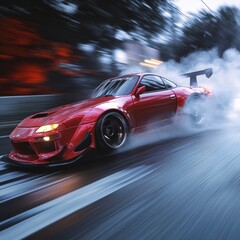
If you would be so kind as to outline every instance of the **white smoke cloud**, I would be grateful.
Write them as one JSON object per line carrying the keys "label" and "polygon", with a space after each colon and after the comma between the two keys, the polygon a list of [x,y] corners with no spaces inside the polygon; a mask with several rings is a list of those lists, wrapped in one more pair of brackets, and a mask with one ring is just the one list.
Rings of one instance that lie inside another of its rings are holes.
{"label": "white smoke cloud", "polygon": [[[156,72],[167,77],[171,78],[173,75],[174,79],[179,80],[178,76],[183,73],[195,71],[207,68],[213,68],[214,75],[208,80],[204,77],[199,77],[200,81],[205,81],[209,85],[215,86],[213,87],[221,90],[222,84],[232,91],[232,86],[239,86],[240,66],[240,54],[237,50],[233,49],[226,50],[224,54],[223,53],[223,58],[219,58],[216,49],[213,49],[209,51],[201,51],[195,52],[182,59],[179,64],[171,60],[165,63],[158,68]],[[180,84],[184,84],[182,81]]]}
{"label": "white smoke cloud", "polygon": [[[180,75],[187,72],[191,72],[209,68],[213,68],[213,75],[208,79],[204,76],[198,76],[198,85],[207,87],[211,90],[212,95],[209,99],[207,106],[208,112],[208,120],[205,128],[219,128],[226,127],[226,125],[238,123],[240,116],[240,52],[235,49],[229,49],[225,51],[222,58],[219,57],[216,48],[209,51],[201,51],[195,52],[182,59],[179,63],[171,60],[160,65],[154,72],[184,86],[189,86],[189,79],[181,77]],[[192,128],[186,128],[186,125],[182,126],[179,126],[179,121],[170,127],[168,126],[158,128],[150,129],[143,133],[141,137],[136,138],[132,143],[133,146],[140,145],[173,137],[191,134],[191,132],[200,131]],[[124,74],[136,72],[136,68],[132,69],[131,67],[124,71]],[[138,68],[139,72],[143,72],[147,70]]]}
{"label": "white smoke cloud", "polygon": [[[159,68],[156,72],[161,75],[168,77],[174,81],[181,85],[185,85],[189,84],[189,80],[178,76],[181,74],[188,72],[200,70],[208,68],[213,68],[213,75],[208,79],[204,76],[198,76],[198,84],[201,86],[206,86],[212,91],[211,102],[213,104],[208,106],[209,112],[214,113],[230,114],[231,115],[234,111],[238,111],[239,106],[238,106],[240,95],[240,52],[235,49],[229,49],[225,51],[222,58],[218,57],[217,49],[213,49],[209,51],[201,51],[193,53],[188,56],[184,58],[178,63],[171,61],[167,62],[161,66]],[[211,120],[215,122],[220,119],[215,119],[216,115],[214,114]]]}

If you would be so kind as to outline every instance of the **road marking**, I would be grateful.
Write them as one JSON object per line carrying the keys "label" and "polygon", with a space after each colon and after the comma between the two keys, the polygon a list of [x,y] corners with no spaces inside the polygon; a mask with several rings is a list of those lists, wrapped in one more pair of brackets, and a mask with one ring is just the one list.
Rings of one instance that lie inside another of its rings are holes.
{"label": "road marking", "polygon": [[10,136],[8,135],[4,135],[6,136],[0,136],[0,139],[7,138]]}
{"label": "road marking", "polygon": [[0,155],[0,172],[6,169],[7,168],[5,163],[2,161],[1,162],[1,158],[5,155]]}
{"label": "road marking", "polygon": [[45,94],[41,95],[33,95],[19,96],[4,96],[0,97],[0,101],[2,99],[7,99],[11,98],[9,99],[18,98],[32,98],[47,97],[51,97],[60,96],[60,94]]}
{"label": "road marking", "polygon": [[[21,184],[21,189],[18,190],[18,188],[17,184],[9,187],[7,189],[3,188],[2,190],[0,187],[0,195],[2,199],[0,202],[0,204],[10,201],[19,197],[22,196],[30,194],[34,192],[41,191],[39,190],[45,189],[49,187],[56,186],[56,185],[69,179],[71,177],[70,176],[63,178],[62,178],[59,180],[52,181],[49,183],[42,184],[42,185],[38,187],[37,184],[41,184],[43,179],[47,178],[44,176],[45,177],[34,178],[34,186],[31,181],[30,182],[31,178],[30,176],[29,180],[25,178],[25,182]],[[55,172],[54,174],[51,175],[55,175]],[[6,187],[6,185],[3,186]],[[1,227],[1,223],[0,225]]]}
{"label": "road marking", "polygon": [[4,128],[13,126],[17,126],[17,124],[22,120],[20,120],[14,123],[2,123],[0,124],[0,128]]}
{"label": "road marking", "polygon": [[[0,155],[0,162],[2,157],[3,158],[5,155]],[[2,161],[1,163],[3,163]]]}
{"label": "road marking", "polygon": [[20,214],[4,222],[10,222],[15,220],[13,219],[26,219],[12,226],[5,229],[0,232],[0,240],[21,239],[25,238],[38,231],[75,212],[80,210],[89,205],[113,193],[153,172],[153,168],[149,166],[141,166],[130,169],[126,169],[113,174],[67,194],[51,201],[43,204]]}

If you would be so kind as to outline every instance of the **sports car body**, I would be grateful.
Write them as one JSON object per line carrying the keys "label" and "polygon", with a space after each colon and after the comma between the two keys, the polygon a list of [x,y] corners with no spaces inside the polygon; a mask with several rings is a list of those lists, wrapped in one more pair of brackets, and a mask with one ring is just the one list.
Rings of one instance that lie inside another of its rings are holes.
{"label": "sports car body", "polygon": [[[211,68],[206,70],[185,74],[186,77],[190,77],[192,86],[188,87],[179,86],[173,82],[161,76],[150,73],[130,74],[109,79],[100,84],[93,92],[91,98],[75,103],[62,106],[32,115],[20,122],[10,135],[11,144],[13,148],[9,155],[5,161],[15,164],[49,166],[67,164],[80,159],[88,151],[95,148],[104,152],[115,150],[122,147],[125,143],[130,133],[149,125],[158,123],[160,124],[172,119],[178,114],[187,113],[193,125],[200,126],[204,123],[204,99],[208,96],[208,92],[204,87],[197,87],[196,76],[201,74],[211,75]],[[190,111],[184,111],[191,105]]]}

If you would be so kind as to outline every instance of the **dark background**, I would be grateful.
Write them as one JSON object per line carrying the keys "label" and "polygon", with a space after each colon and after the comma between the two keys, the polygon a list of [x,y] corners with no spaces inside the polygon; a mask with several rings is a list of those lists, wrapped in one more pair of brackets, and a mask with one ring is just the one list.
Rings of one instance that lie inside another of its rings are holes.
{"label": "dark background", "polygon": [[[82,1],[78,0],[35,0],[29,1],[11,0],[13,1],[3,0],[0,4],[0,30],[1,34],[0,43],[0,96],[26,95],[33,94],[68,93],[85,96],[85,92],[95,87],[103,79],[120,74],[122,70],[140,62],[134,61],[121,62],[113,56],[116,49],[124,51],[128,59],[132,53],[128,52],[125,45],[129,41],[134,45],[140,44],[142,49],[149,47],[157,51],[158,59],[165,61],[171,59],[178,61],[189,54],[198,50],[208,50],[216,47],[220,58],[228,48],[240,49],[239,9],[227,6],[222,7],[215,12],[207,9],[199,13],[185,16],[171,0],[145,0],[141,1],[135,0],[130,1],[124,0],[113,1],[105,0]],[[182,18],[182,24],[178,24]],[[161,38],[166,39],[161,42]]]}

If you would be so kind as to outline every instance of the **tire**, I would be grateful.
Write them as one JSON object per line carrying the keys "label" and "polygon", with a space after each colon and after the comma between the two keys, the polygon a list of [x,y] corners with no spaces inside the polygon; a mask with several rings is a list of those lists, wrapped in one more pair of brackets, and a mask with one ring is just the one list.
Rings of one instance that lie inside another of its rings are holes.
{"label": "tire", "polygon": [[100,149],[101,150],[108,152],[116,150],[122,147],[126,142],[128,135],[128,126],[124,117],[120,114],[116,112],[111,112],[104,114],[98,121],[96,127],[96,137],[97,145]]}
{"label": "tire", "polygon": [[193,98],[189,100],[185,108],[185,111],[184,111],[187,116],[188,120],[193,127],[195,127],[199,128],[204,126],[206,121],[206,110],[204,105],[204,101],[199,97],[193,97]]}

